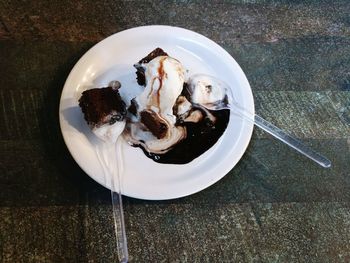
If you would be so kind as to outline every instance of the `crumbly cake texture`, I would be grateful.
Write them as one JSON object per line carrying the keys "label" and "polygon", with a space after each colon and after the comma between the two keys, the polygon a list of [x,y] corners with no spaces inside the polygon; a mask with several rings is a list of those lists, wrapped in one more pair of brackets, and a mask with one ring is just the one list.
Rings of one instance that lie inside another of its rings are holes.
{"label": "crumbly cake texture", "polygon": [[151,133],[159,139],[164,138],[168,130],[167,124],[153,111],[149,110],[145,110],[140,113],[141,121],[151,132]]}
{"label": "crumbly cake texture", "polygon": [[99,127],[105,124],[113,124],[118,121],[123,121],[125,118],[127,112],[125,103],[122,99],[117,88],[109,87],[105,87],[103,88],[96,88],[87,90],[83,92],[81,97],[79,100],[79,106],[81,107],[84,117],[86,121],[90,127],[95,128]]}

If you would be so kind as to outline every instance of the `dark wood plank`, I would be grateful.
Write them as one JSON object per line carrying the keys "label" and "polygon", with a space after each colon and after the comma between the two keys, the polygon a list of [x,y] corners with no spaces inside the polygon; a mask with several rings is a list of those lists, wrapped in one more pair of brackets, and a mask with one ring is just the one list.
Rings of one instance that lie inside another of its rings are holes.
{"label": "dark wood plank", "polygon": [[347,1],[311,1],[307,3],[287,1],[233,1],[215,1],[210,3],[199,1],[101,1],[97,4],[93,1],[84,0],[75,2],[67,1],[61,1],[57,3],[47,3],[43,1],[36,1],[29,4],[23,4],[19,1],[2,1],[0,8],[0,13],[2,24],[0,36],[4,39],[40,39],[74,41],[98,41],[115,32],[134,26],[139,26],[147,24],[164,24],[180,26],[194,30],[206,35],[222,44],[245,42],[271,42],[281,39],[315,35],[332,36],[349,36],[350,32],[348,25],[349,20],[348,15],[350,8]]}
{"label": "dark wood plank", "polygon": [[199,32],[219,43],[239,62],[251,83],[258,113],[262,116],[294,134],[331,159],[333,163],[332,169],[324,170],[256,128],[244,157],[229,174],[213,186],[192,196],[176,200],[153,202],[125,198],[125,211],[131,262],[349,262],[350,149],[349,145],[350,129],[350,4],[348,0],[328,1],[324,0],[298,1],[281,0],[247,1],[242,0],[222,1],[88,1],[5,1],[0,1],[0,157],[0,262],[113,262],[117,260],[109,192],[89,178],[76,164],[65,147],[58,124],[58,107],[61,90],[70,71],[78,59],[93,45],[107,36],[128,28],[149,24],[165,24],[183,27]]}
{"label": "dark wood plank", "polygon": [[[283,262],[320,262],[347,262],[350,258],[350,246],[348,240],[350,234],[348,225],[350,216],[348,203],[298,203],[228,204],[224,206],[219,203],[214,207],[199,206],[195,204],[179,205],[160,205],[152,204],[132,207],[129,211],[127,222],[131,262],[232,262],[232,259],[244,262],[269,262],[277,260]],[[116,260],[111,213],[110,208],[105,206],[92,207],[85,206],[26,208],[0,208],[0,225],[2,244],[0,259],[5,262],[111,262]]]}

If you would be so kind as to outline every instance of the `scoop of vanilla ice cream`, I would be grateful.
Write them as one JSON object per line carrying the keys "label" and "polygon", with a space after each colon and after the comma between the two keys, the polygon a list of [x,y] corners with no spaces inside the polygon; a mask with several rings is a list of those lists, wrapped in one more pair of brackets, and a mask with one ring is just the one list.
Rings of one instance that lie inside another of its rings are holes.
{"label": "scoop of vanilla ice cream", "polygon": [[181,63],[177,60],[168,56],[160,56],[155,58],[145,65],[145,71],[146,85],[145,89],[136,99],[139,107],[139,111],[150,109],[157,113],[161,117],[167,121],[169,125],[174,125],[176,121],[176,118],[173,114],[173,107],[178,96],[180,95],[183,88],[184,80],[184,68]]}
{"label": "scoop of vanilla ice cream", "polygon": [[146,64],[142,65],[145,69],[146,86],[143,92],[135,98],[135,100],[138,106],[137,111],[141,112],[145,110],[151,110],[157,114],[160,119],[164,120],[167,126],[167,131],[164,137],[159,139],[150,132],[141,128],[142,125],[140,121],[129,124],[128,131],[126,134],[127,140],[143,146],[148,151],[154,153],[165,153],[174,145],[186,137],[186,129],[183,127],[175,126],[176,121],[176,117],[173,113],[173,107],[182,91],[184,83],[184,77],[185,69],[179,61],[169,56],[158,56]]}
{"label": "scoop of vanilla ice cream", "polygon": [[222,81],[210,76],[206,75],[199,74],[191,77],[188,82],[188,87],[191,94],[191,102],[199,104],[208,104],[224,100],[226,96],[226,92],[225,85]]}

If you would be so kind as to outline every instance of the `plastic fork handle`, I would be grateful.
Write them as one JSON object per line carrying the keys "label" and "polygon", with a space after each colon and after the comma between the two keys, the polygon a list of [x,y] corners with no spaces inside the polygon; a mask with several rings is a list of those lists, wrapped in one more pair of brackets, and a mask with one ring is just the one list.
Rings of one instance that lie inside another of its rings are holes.
{"label": "plastic fork handle", "polygon": [[[122,160],[117,155],[121,156],[121,141],[119,137],[116,143],[105,142],[104,144],[96,146],[97,156],[102,166],[105,176],[105,178],[110,179],[111,192],[111,196],[113,216],[114,227],[117,244],[117,250],[119,261],[121,263],[128,263],[128,249],[126,231],[124,218],[124,214],[122,197],[121,184]],[[116,183],[114,179],[117,179],[117,185]],[[115,188],[118,192],[114,191]]]}
{"label": "plastic fork handle", "polygon": [[117,241],[118,257],[119,257],[120,263],[127,263],[128,261],[128,255],[127,242],[124,219],[123,205],[122,200],[122,195],[119,193],[112,191],[111,192],[112,203],[114,222],[115,228],[115,232]]}
{"label": "plastic fork handle", "polygon": [[120,229],[116,233],[117,240],[118,246],[118,254],[120,263],[128,263],[128,249],[126,231],[124,216],[123,203],[122,199],[121,178],[123,171],[122,148],[121,150],[122,144],[122,140],[120,136],[119,136],[115,145],[114,156],[112,152],[112,155],[117,162],[115,163],[117,167],[115,167],[117,182],[117,188],[114,181],[115,177],[113,175],[112,178],[111,185],[113,185],[114,189],[118,189],[118,193],[111,191],[112,203],[113,212],[114,216],[114,222],[117,230]]}
{"label": "plastic fork handle", "polygon": [[290,135],[281,129],[256,114],[252,114],[246,110],[236,103],[230,106],[231,112],[236,112],[240,114],[245,119],[253,123],[257,126],[270,134],[305,156],[309,158],[318,164],[325,168],[331,167],[331,161],[324,156],[318,153],[294,137]]}

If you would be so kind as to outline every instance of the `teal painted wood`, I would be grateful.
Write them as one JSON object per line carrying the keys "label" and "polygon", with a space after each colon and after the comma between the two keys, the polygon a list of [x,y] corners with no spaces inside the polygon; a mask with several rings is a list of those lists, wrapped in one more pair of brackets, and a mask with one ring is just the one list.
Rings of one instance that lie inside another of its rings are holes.
{"label": "teal painted wood", "polygon": [[258,113],[266,119],[287,130],[327,156],[334,164],[328,171],[319,167],[263,132],[256,129],[246,153],[234,169],[218,183],[200,193],[178,200],[151,202],[126,198],[125,210],[131,262],[348,262],[350,258],[349,208],[350,196],[350,7],[349,1],[273,1],[172,1],[63,1],[48,4],[44,1],[21,2],[5,0],[0,2],[0,206],[0,262],[111,262],[118,258],[114,246],[111,208],[109,192],[89,178],[77,165],[67,151],[60,133],[58,121],[58,107],[60,94],[66,78],[77,60],[94,44],[113,33],[132,27],[148,24],[166,24],[186,27],[209,37],[224,47],[242,66],[251,84]]}

